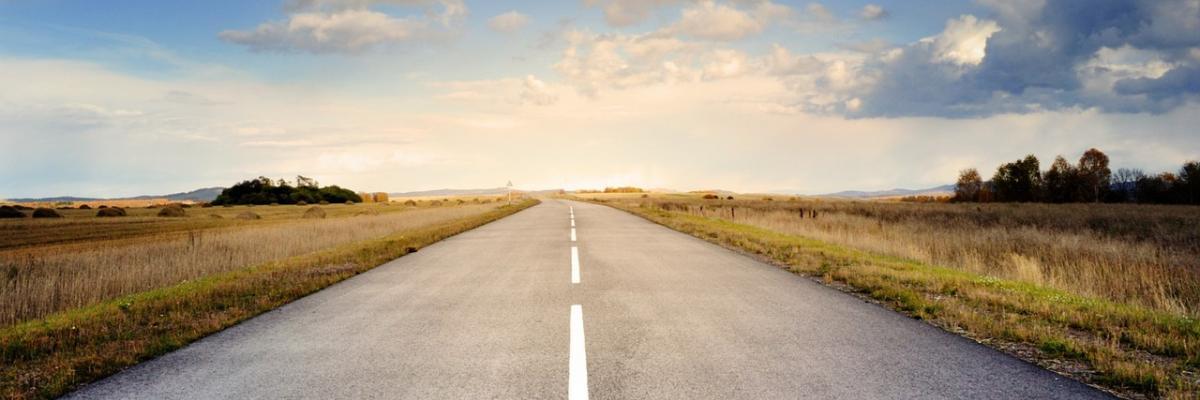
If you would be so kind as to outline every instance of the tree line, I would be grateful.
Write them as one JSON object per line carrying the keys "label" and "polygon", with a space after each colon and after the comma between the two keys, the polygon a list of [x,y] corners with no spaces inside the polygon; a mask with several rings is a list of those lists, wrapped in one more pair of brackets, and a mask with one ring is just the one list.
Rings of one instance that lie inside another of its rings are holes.
{"label": "tree line", "polygon": [[1059,155],[1045,172],[1041,171],[1039,160],[1032,155],[999,166],[989,181],[985,181],[977,170],[972,168],[961,171],[957,183],[953,200],[959,202],[1036,202],[1059,203],[1086,202],[1123,202],[1157,204],[1200,204],[1200,161],[1187,161],[1176,173],[1168,172],[1150,175],[1139,169],[1118,169],[1115,173],[1109,169],[1109,157],[1101,151],[1093,148],[1085,151],[1075,165]]}
{"label": "tree line", "polygon": [[212,201],[212,205],[241,205],[252,204],[257,205],[274,204],[287,204],[329,202],[329,203],[362,202],[361,198],[353,191],[334,185],[322,187],[313,179],[298,175],[294,186],[284,179],[276,181],[262,176],[256,179],[240,182],[226,189]]}

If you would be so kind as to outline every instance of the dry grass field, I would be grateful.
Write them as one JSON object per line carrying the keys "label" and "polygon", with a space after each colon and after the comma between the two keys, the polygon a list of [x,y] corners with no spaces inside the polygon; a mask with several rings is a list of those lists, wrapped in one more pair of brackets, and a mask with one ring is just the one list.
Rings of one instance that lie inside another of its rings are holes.
{"label": "dry grass field", "polygon": [[684,232],[759,256],[837,287],[864,295],[895,309],[1125,395],[1194,399],[1200,389],[1197,377],[1200,360],[1200,207],[1086,204],[953,204],[846,201],[734,195],[736,199],[705,200],[696,195],[615,196],[586,194],[577,197],[615,206]]}
{"label": "dry grass field", "polygon": [[[237,207],[229,209],[192,209],[210,215],[229,215],[221,220],[235,223],[212,224],[210,217],[200,216],[165,221],[186,231],[172,233],[160,232],[131,237],[120,241],[96,240],[68,245],[29,246],[0,252],[0,269],[6,278],[0,282],[0,326],[6,325],[89,304],[267,261],[299,255],[338,245],[386,235],[391,233],[483,213],[496,207],[494,203],[424,208],[371,205],[343,205],[321,206],[331,217],[323,219],[302,219],[303,211],[310,207],[288,206]],[[173,218],[130,217],[99,220],[72,218],[64,222],[38,220],[23,229],[41,230],[66,235],[81,229],[106,230],[134,225],[148,231],[169,228],[155,223]],[[237,219],[236,214],[254,212],[263,218],[256,220]]]}

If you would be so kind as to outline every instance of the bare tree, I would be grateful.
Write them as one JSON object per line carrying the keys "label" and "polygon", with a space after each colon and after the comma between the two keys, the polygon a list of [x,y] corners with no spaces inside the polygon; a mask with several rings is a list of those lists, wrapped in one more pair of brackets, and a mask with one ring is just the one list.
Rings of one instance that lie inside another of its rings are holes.
{"label": "bare tree", "polygon": [[955,190],[955,201],[966,202],[970,202],[979,201],[979,193],[983,187],[983,183],[980,175],[975,168],[970,168],[961,171]]}

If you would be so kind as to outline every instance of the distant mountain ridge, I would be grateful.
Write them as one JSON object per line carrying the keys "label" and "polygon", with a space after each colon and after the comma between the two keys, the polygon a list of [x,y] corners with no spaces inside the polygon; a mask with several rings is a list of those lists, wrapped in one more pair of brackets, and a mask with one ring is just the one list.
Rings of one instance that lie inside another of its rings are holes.
{"label": "distant mountain ridge", "polygon": [[906,189],[898,188],[889,190],[873,191],[861,191],[853,190],[817,195],[819,197],[865,198],[895,197],[902,196],[941,195],[952,193],[955,189],[955,184],[949,184],[923,189]]}
{"label": "distant mountain ridge", "polygon": [[[505,187],[498,187],[494,188],[470,189],[440,189],[420,191],[389,193],[390,197],[417,197],[440,196],[468,196],[475,195],[479,196],[507,194],[509,189]],[[515,188],[511,189],[516,192],[539,194],[558,192],[560,189],[529,190]]]}
{"label": "distant mountain ridge", "polygon": [[35,202],[48,202],[52,203],[63,202],[78,202],[112,200],[144,200],[164,198],[173,201],[183,201],[188,200],[204,202],[209,202],[216,198],[224,188],[222,187],[209,187],[186,192],[182,192],[163,195],[144,195],[131,197],[115,198],[92,198],[68,196],[64,196],[40,198],[19,198],[7,199],[7,201],[20,203]]}

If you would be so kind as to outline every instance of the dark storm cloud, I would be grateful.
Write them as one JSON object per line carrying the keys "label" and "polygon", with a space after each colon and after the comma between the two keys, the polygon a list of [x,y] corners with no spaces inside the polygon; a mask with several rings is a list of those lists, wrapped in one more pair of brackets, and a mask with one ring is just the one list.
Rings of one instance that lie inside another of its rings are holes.
{"label": "dark storm cloud", "polygon": [[[1067,108],[1097,108],[1111,112],[1164,112],[1196,97],[1200,88],[1200,0],[1069,0],[1031,1],[981,0],[994,14],[980,19],[994,19],[999,29],[986,40],[986,55],[976,63],[955,63],[940,59],[938,46],[928,40],[908,45],[899,56],[868,63],[867,68],[877,71],[877,82],[862,94],[862,108],[850,114],[857,116],[924,116],[971,117],[1005,113]],[[1095,61],[1101,49],[1142,52],[1156,55],[1154,61],[1171,68],[1159,76],[1152,73],[1139,74],[1137,67],[1121,68]],[[1089,85],[1088,79],[1106,83]]]}

